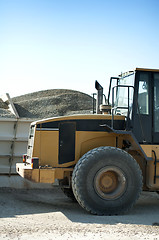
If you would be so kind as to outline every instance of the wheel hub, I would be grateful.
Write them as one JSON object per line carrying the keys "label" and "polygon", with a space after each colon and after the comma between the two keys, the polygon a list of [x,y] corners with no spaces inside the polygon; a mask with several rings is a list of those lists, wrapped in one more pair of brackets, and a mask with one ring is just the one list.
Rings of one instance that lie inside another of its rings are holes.
{"label": "wheel hub", "polygon": [[95,177],[94,181],[94,185],[96,192],[100,197],[105,199],[108,200],[116,199],[118,198],[124,193],[126,185],[126,180],[123,172],[118,168],[113,166],[111,167],[105,167],[98,171]]}
{"label": "wheel hub", "polygon": [[108,193],[112,191],[116,188],[117,184],[117,177],[113,172],[109,171],[104,173],[100,176],[99,182],[99,186],[101,190],[102,191]]}

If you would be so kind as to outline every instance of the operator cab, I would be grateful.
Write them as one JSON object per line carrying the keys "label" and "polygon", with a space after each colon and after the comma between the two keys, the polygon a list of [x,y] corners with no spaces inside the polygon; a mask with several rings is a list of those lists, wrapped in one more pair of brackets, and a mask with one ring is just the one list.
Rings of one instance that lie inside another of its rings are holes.
{"label": "operator cab", "polygon": [[122,74],[117,77],[113,77],[110,79],[110,83],[108,95],[108,104],[112,104],[112,117],[117,114],[121,115],[125,115],[126,119],[127,119],[126,124],[126,130],[130,130],[133,132],[139,143],[147,143],[145,144],[159,143],[159,69],[147,69],[137,68],[133,71]]}

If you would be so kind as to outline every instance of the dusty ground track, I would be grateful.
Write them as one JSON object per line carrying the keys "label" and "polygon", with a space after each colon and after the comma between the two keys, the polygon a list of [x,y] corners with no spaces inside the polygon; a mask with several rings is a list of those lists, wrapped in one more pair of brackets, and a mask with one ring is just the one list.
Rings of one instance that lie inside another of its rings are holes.
{"label": "dusty ground track", "polygon": [[86,212],[76,203],[74,203],[63,194],[58,188],[51,190],[14,190],[0,189],[0,239],[17,239],[28,240],[32,239],[36,240],[55,239],[63,240],[72,239],[112,239],[150,239],[159,240],[159,195],[155,193],[143,193],[135,206],[128,214],[121,216],[96,216],[90,215]]}

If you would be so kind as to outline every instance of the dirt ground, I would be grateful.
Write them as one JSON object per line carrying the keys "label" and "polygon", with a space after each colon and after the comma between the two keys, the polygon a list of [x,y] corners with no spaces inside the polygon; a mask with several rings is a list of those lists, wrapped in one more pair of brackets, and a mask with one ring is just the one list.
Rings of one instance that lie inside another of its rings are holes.
{"label": "dirt ground", "polygon": [[72,240],[87,239],[95,240],[104,239],[108,240],[121,239],[148,239],[159,240],[159,195],[155,193],[143,193],[134,208],[127,214],[120,216],[97,216],[91,215],[84,211],[78,204],[73,202],[69,199],[58,189],[56,188],[49,190],[22,190],[0,189],[0,239],[17,239],[28,240],[32,239],[37,240],[46,240],[57,239],[61,240],[74,239]]}

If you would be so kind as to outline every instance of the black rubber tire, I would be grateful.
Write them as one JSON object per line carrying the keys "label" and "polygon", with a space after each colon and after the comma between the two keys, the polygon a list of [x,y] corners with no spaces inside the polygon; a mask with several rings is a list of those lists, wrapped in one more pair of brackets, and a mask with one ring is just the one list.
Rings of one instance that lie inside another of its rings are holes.
{"label": "black rubber tire", "polygon": [[[142,190],[142,173],[140,167],[136,161],[131,155],[124,151],[120,149],[113,147],[99,147],[88,152],[79,160],[74,169],[72,177],[72,187],[74,195],[78,202],[84,209],[93,214],[100,215],[115,215],[122,214],[130,209],[139,197]],[[109,193],[105,196],[101,196],[97,190],[96,180],[101,170],[109,168],[116,169],[115,171],[119,172],[119,176],[124,180],[120,184],[120,190],[118,196],[114,197],[115,196],[110,194],[110,199],[109,197]]]}
{"label": "black rubber tire", "polygon": [[76,202],[77,201],[74,195],[72,188],[61,188],[61,189],[65,195],[69,198],[74,202]]}

